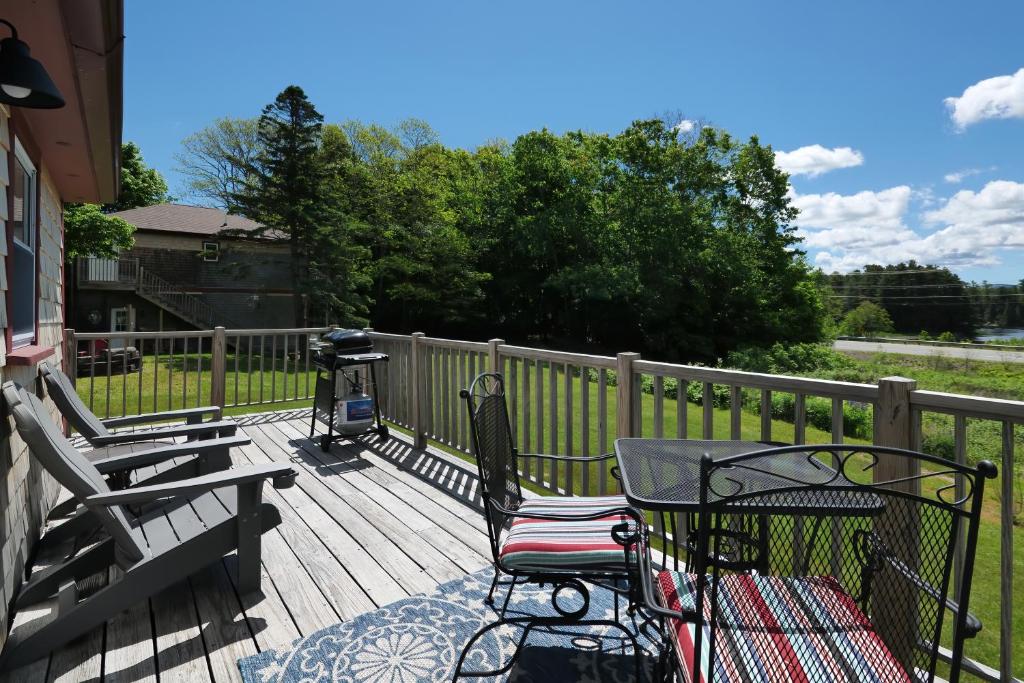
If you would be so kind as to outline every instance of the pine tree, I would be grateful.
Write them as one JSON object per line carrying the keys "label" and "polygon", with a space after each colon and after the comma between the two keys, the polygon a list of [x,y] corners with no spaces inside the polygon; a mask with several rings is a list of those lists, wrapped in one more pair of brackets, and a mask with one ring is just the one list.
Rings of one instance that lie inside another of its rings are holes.
{"label": "pine tree", "polygon": [[352,238],[352,230],[328,182],[331,170],[320,149],[323,118],[300,87],[292,85],[284,89],[273,102],[265,107],[259,119],[260,153],[251,165],[244,188],[231,196],[230,210],[260,223],[259,236],[285,241],[289,244],[296,327],[307,327],[311,318],[319,321],[335,315],[345,324],[359,324],[365,320],[366,302],[360,291],[364,287],[360,276],[362,253]]}

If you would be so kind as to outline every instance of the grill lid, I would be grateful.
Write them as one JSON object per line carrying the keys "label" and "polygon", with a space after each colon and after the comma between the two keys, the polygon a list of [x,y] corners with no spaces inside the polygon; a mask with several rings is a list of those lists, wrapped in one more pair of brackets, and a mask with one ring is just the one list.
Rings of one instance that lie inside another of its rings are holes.
{"label": "grill lid", "polygon": [[373,348],[372,340],[366,332],[356,329],[342,329],[329,332],[322,336],[322,341],[329,345],[325,350],[329,352],[332,351],[337,354],[357,354],[370,352]]}

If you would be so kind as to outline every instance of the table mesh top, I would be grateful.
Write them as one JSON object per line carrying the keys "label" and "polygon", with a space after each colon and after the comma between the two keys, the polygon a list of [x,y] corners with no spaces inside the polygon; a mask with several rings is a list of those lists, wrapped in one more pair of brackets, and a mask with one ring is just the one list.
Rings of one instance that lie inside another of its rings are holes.
{"label": "table mesh top", "polygon": [[[615,446],[626,496],[632,504],[649,509],[697,510],[700,498],[700,461],[706,452],[716,461],[726,457],[773,448],[779,445],[744,441],[654,439],[617,439]],[[765,494],[749,501],[749,505],[780,506],[838,513],[877,507],[879,503],[876,495],[860,491],[828,491],[816,490],[771,494],[773,490],[793,485],[795,480],[801,484],[842,486],[849,483],[825,462],[807,457],[815,451],[812,445],[805,451],[774,455],[744,461],[741,467],[713,471],[709,501],[720,500],[740,490]]]}

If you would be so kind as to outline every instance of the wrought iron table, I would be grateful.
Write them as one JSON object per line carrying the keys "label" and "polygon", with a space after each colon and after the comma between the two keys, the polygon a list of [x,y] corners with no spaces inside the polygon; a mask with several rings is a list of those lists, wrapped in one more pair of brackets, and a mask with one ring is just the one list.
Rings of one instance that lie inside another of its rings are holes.
{"label": "wrought iron table", "polygon": [[[706,453],[716,460],[731,456],[779,447],[781,443],[742,441],[632,438],[622,438],[615,441],[615,450],[624,494],[631,506],[659,514],[662,530],[671,532],[674,554],[678,560],[677,516],[681,517],[685,538],[695,525],[695,516],[700,506],[700,462]],[[767,546],[767,517],[771,515],[798,515],[802,517],[834,517],[873,516],[885,508],[879,496],[870,492],[858,492],[845,476],[815,457],[815,448],[812,444],[805,450],[745,461],[741,467],[718,471],[707,494],[709,502],[715,500],[717,491],[781,489],[793,481],[834,486],[847,484],[851,489],[840,494],[833,491],[812,491],[786,492],[756,497],[757,503],[739,504],[733,508],[758,519],[758,532],[764,550]],[[663,550],[667,553],[668,533],[663,533]],[[669,530],[665,524],[665,513],[669,513]],[[767,562],[766,551],[761,558]]]}

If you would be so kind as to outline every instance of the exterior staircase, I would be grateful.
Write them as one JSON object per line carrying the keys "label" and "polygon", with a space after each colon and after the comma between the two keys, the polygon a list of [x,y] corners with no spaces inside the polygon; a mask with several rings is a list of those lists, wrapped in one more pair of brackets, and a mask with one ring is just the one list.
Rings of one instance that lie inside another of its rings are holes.
{"label": "exterior staircase", "polygon": [[79,281],[82,285],[94,287],[112,287],[132,290],[139,296],[199,329],[211,329],[217,326],[236,327],[232,320],[199,296],[187,293],[182,286],[172,283],[142,266],[137,258],[103,259],[91,257],[82,257],[79,262]]}

